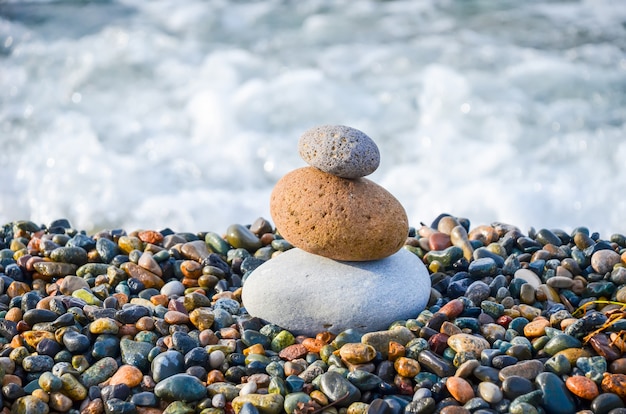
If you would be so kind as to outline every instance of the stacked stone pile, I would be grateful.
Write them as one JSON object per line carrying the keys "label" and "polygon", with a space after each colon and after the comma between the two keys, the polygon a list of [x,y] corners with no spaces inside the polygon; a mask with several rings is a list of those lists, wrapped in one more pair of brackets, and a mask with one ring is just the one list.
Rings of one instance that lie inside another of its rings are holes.
{"label": "stacked stone pile", "polygon": [[244,304],[250,314],[279,325],[297,333],[313,335],[321,330],[337,333],[350,327],[366,332],[383,329],[393,321],[416,316],[427,305],[430,289],[429,275],[418,257],[403,248],[409,229],[406,213],[397,199],[382,187],[364,177],[377,170],[380,160],[379,150],[372,139],[359,130],[343,126],[320,126],[305,132],[299,140],[299,154],[310,166],[291,171],[279,181],[272,192],[270,206],[272,218],[280,235],[296,247],[260,267],[247,278],[243,293]]}

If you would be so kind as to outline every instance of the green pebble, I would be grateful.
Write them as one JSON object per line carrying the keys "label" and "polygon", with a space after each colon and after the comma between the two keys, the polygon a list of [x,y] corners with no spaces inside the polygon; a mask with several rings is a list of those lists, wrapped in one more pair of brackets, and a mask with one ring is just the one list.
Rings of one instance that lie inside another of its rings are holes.
{"label": "green pebble", "polygon": [[61,390],[62,386],[62,382],[60,378],[50,372],[43,372],[41,376],[39,377],[38,381],[39,385],[44,391],[49,392],[56,392]]}
{"label": "green pebble", "polygon": [[186,403],[182,401],[175,401],[170,403],[167,407],[163,412],[163,414],[195,414],[195,408],[190,404]]}
{"label": "green pebble", "polygon": [[260,413],[265,414],[280,414],[284,406],[284,397],[279,394],[246,394],[248,395],[239,396],[233,399],[232,404],[235,412],[239,412],[245,403],[250,403],[257,408]]}
{"label": "green pebble", "polygon": [[218,394],[224,394],[227,401],[231,401],[239,395],[239,389],[234,384],[223,382],[219,383],[214,383],[207,386],[207,390],[209,397],[213,398],[212,397]]}
{"label": "green pebble", "polygon": [[515,403],[511,403],[509,410],[509,414],[539,414],[539,412],[535,406],[525,402],[519,402]]}
{"label": "green pebble", "polygon": [[96,297],[93,293],[84,288],[82,288],[77,290],[72,293],[72,297],[78,298],[84,300],[88,305],[101,306],[102,306],[102,301]]}
{"label": "green pebble", "polygon": [[435,261],[440,262],[444,267],[448,267],[463,257],[463,251],[460,247],[456,246],[452,246],[440,251],[430,251],[424,255],[424,260],[429,264]]}
{"label": "green pebble", "polygon": [[251,253],[247,250],[243,248],[237,248],[235,249],[231,249],[227,254],[227,261],[230,265],[235,259],[239,259],[243,260],[249,257],[252,257]]}
{"label": "green pebble", "polygon": [[582,297],[586,298],[591,297],[603,297],[610,298],[616,290],[617,286],[613,282],[609,281],[600,281],[596,282],[588,283],[583,292]]}
{"label": "green pebble", "polygon": [[509,329],[512,329],[516,331],[520,334],[523,334],[524,327],[529,323],[529,320],[523,317],[516,317],[511,321],[509,325]]}
{"label": "green pebble", "polygon": [[76,272],[76,276],[81,277],[85,277],[85,275],[90,274],[94,276],[103,275],[107,275],[109,267],[112,267],[108,264],[100,263],[87,263],[78,268]]}
{"label": "green pebble", "polygon": [[182,374],[175,374],[162,380],[155,386],[154,391],[155,395],[160,398],[167,401],[182,401],[187,402],[198,401],[206,397],[207,393],[207,389],[198,378],[188,374],[180,373]]}
{"label": "green pebble", "polygon": [[275,352],[279,352],[286,347],[295,343],[295,338],[288,330],[283,330],[275,336],[271,342],[271,349]]}
{"label": "green pebble", "polygon": [[252,253],[262,246],[260,239],[245,226],[238,224],[233,224],[228,227],[226,231],[226,241],[235,248],[242,248]]}
{"label": "green pebble", "polygon": [[294,392],[296,393],[291,393],[285,396],[284,400],[284,404],[283,406],[286,413],[293,413],[297,407],[298,403],[303,403],[305,404],[311,401],[311,397],[307,394],[303,392]]}
{"label": "green pebble", "polygon": [[481,304],[481,309],[488,315],[495,319],[496,319],[503,315],[505,309],[503,305],[495,302],[485,300]]}
{"label": "green pebble", "polygon": [[293,248],[293,245],[286,240],[284,239],[275,239],[270,244],[272,249],[283,252],[289,250]]}
{"label": "green pebble", "polygon": [[545,335],[535,339],[532,343],[532,347],[535,353],[536,351],[542,350],[549,341],[551,339],[547,336]]}
{"label": "green pebble", "polygon": [[565,355],[560,354],[554,356],[550,358],[545,362],[544,366],[546,370],[554,373],[558,375],[562,375],[567,374],[571,371],[571,365],[568,359]]}
{"label": "green pebble", "polygon": [[560,333],[550,339],[545,345],[542,349],[549,355],[554,355],[561,351],[565,349],[574,348],[582,348],[582,342],[570,335],[562,333]]}
{"label": "green pebble", "polygon": [[280,377],[271,377],[270,382],[268,386],[268,393],[273,394],[279,394],[284,396],[288,393],[284,379]]}
{"label": "green pebble", "polygon": [[214,232],[208,232],[205,236],[205,241],[208,247],[215,252],[223,256],[226,256],[231,247],[220,235]]}
{"label": "green pebble", "polygon": [[118,365],[115,359],[111,357],[106,357],[96,362],[83,373],[80,377],[80,382],[87,388],[105,381],[115,374],[118,368]]}
{"label": "green pebble", "polygon": [[63,373],[60,378],[62,382],[62,393],[64,394],[74,401],[80,401],[84,400],[87,396],[87,390],[72,374],[68,373]]}
{"label": "green pebble", "polygon": [[11,414],[30,414],[34,413],[41,414],[49,414],[49,409],[48,405],[39,399],[30,395],[26,395],[17,399],[13,404],[11,408]]}
{"label": "green pebble", "polygon": [[268,364],[271,362],[270,358],[264,355],[251,353],[245,357],[245,363],[246,365],[254,361],[262,362],[264,364]]}

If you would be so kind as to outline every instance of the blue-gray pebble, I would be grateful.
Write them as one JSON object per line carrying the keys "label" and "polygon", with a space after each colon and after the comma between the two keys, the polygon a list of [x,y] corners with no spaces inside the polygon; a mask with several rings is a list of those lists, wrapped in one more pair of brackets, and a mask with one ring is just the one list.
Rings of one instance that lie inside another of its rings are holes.
{"label": "blue-gray pebble", "polygon": [[303,160],[311,166],[338,177],[355,179],[366,176],[372,173],[378,168],[380,161],[380,154],[378,148],[372,139],[362,132],[354,128],[338,125],[325,125],[309,129],[300,137],[298,145],[299,153]]}

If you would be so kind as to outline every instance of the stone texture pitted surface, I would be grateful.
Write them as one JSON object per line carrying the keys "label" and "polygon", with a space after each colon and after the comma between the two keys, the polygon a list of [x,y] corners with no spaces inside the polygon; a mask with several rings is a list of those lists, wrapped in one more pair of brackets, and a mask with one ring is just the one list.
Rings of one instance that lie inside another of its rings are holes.
{"label": "stone texture pitted surface", "polygon": [[404,209],[397,199],[382,187],[365,178],[349,180],[340,178],[311,167],[305,167],[293,171],[281,178],[274,188],[270,202],[270,211],[275,224],[281,235],[293,245],[306,251],[336,260],[353,261],[377,260],[392,255],[402,247],[408,234],[408,220]]}
{"label": "stone texture pitted surface", "polygon": [[325,172],[344,178],[357,178],[366,176],[372,173],[378,168],[380,161],[380,155],[378,147],[370,137],[355,128],[339,125],[325,125],[309,129],[300,137],[298,145],[299,154],[306,163]]}
{"label": "stone texture pitted surface", "polygon": [[328,331],[337,334],[348,328],[353,328],[363,332],[369,332],[387,329],[392,322],[416,317],[425,307],[430,295],[430,278],[427,270],[419,257],[405,249],[381,260],[364,262],[346,262],[333,260],[294,248],[283,253],[268,261],[253,271],[245,281],[242,294],[242,301],[249,314],[278,325],[297,335],[315,336],[317,332]]}

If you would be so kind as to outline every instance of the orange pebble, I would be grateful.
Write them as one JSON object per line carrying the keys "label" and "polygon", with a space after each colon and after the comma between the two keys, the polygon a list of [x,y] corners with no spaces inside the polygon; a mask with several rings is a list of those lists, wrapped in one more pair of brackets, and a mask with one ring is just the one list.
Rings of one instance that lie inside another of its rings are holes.
{"label": "orange pebble", "polygon": [[109,382],[110,385],[125,384],[132,388],[139,385],[143,379],[143,373],[137,368],[133,366],[129,365],[121,365],[115,373],[111,378]]}
{"label": "orange pebble", "polygon": [[140,231],[137,235],[139,239],[145,243],[158,244],[162,242],[164,238],[162,234],[156,231],[150,230],[146,230],[144,231]]}
{"label": "orange pebble", "polygon": [[406,356],[405,355],[405,347],[401,344],[397,342],[393,341],[389,341],[388,354],[388,359],[391,361],[395,361],[397,358]]}
{"label": "orange pebble", "polygon": [[151,297],[150,298],[150,302],[156,306],[160,305],[165,306],[169,305],[168,304],[168,299],[166,295],[158,294],[160,295],[155,295]]}
{"label": "orange pebble", "polygon": [[411,358],[404,357],[400,357],[395,360],[394,365],[395,370],[400,376],[407,377],[413,377],[421,372],[421,367],[419,364],[419,362]]}
{"label": "orange pebble", "polygon": [[257,354],[264,355],[265,351],[262,345],[257,343],[243,350],[243,353],[246,357],[250,354]]}
{"label": "orange pebble", "polygon": [[308,352],[316,353],[320,353],[321,348],[327,344],[320,340],[312,338],[306,338],[302,341],[302,345],[306,348]]}
{"label": "orange pebble", "polygon": [[220,382],[224,382],[225,378],[222,372],[218,370],[212,370],[208,373],[207,378],[207,385]]}
{"label": "orange pebble", "polygon": [[475,396],[472,386],[464,379],[460,377],[453,376],[448,378],[446,382],[446,387],[452,396],[454,398],[462,404],[464,404]]}
{"label": "orange pebble", "polygon": [[566,381],[566,385],[567,389],[575,395],[579,397],[587,400],[591,400],[598,396],[599,392],[597,384],[592,380],[584,376],[578,375],[569,377]]}
{"label": "orange pebble", "polygon": [[9,309],[5,315],[4,319],[11,321],[16,323],[22,320],[23,314],[20,308],[14,307]]}
{"label": "orange pebble", "polygon": [[184,276],[188,278],[194,279],[198,279],[202,274],[203,270],[203,266],[199,263],[195,261],[191,260],[185,260],[180,264],[180,269]]}

